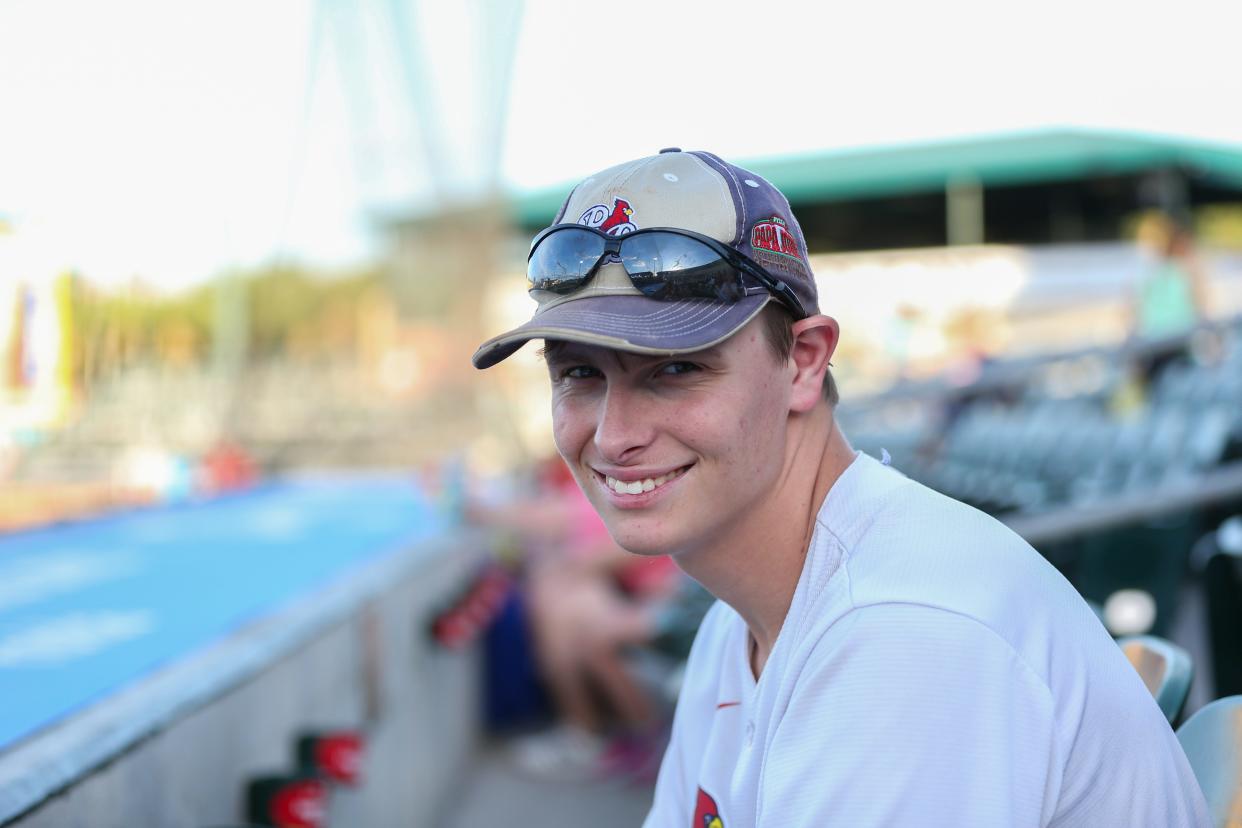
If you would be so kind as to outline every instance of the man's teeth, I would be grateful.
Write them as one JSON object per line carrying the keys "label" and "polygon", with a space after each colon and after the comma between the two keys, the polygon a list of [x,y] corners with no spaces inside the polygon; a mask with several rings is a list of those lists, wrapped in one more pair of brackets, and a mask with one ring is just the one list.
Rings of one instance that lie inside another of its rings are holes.
{"label": "man's teeth", "polygon": [[665,483],[679,476],[685,469],[679,469],[671,473],[654,478],[649,478],[626,482],[606,475],[606,484],[617,493],[634,495],[651,491],[661,486]]}

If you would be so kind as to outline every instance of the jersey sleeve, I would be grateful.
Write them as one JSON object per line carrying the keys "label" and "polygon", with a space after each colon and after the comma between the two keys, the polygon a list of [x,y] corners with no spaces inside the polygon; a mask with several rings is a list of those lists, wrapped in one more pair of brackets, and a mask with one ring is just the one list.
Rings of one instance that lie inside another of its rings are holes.
{"label": "jersey sleeve", "polygon": [[976,620],[940,609],[912,604],[883,604],[856,609],[841,618],[815,643],[769,741],[760,787],[758,825],[773,828],[845,825],[858,828],[899,825],[964,828],[1042,826],[1049,818],[1061,772],[1052,699],[1047,687],[1004,640]]}

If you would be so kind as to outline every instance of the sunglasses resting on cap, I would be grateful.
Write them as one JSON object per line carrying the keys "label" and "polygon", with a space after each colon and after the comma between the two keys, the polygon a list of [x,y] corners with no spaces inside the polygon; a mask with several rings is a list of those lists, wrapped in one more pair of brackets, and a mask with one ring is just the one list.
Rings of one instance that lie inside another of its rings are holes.
{"label": "sunglasses resting on cap", "polygon": [[550,225],[534,238],[527,259],[527,289],[538,305],[531,320],[482,344],[471,360],[477,368],[488,368],[511,355],[530,339],[565,340],[645,354],[689,353],[719,344],[745,326],[770,302],[777,302],[797,320],[818,313],[818,298],[801,231],[785,197],[766,179],[705,152],[669,150],[604,170],[573,188]]}

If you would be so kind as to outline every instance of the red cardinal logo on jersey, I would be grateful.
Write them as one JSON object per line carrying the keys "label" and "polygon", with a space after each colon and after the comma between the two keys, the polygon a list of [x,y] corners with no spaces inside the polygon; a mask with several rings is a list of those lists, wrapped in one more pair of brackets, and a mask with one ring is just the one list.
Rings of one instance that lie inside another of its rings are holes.
{"label": "red cardinal logo on jersey", "polygon": [[692,828],[724,828],[724,822],[718,812],[718,807],[713,798],[700,788],[697,796],[695,814]]}
{"label": "red cardinal logo on jersey", "polygon": [[634,209],[628,200],[615,197],[611,208],[603,204],[594,205],[583,212],[578,221],[579,224],[595,228],[611,236],[619,236],[634,232],[638,227],[630,220],[634,213]]}

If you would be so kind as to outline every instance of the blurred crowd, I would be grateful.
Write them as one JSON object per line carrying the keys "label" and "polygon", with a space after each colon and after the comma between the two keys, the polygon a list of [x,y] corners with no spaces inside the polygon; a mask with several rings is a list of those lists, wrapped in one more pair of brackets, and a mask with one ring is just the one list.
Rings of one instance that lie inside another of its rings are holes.
{"label": "blurred crowd", "polygon": [[[62,521],[95,518],[123,509],[204,499],[250,487],[260,479],[260,469],[246,449],[233,441],[221,440],[197,456],[189,456],[159,445],[133,445],[116,458],[109,475],[78,480],[17,481],[8,479],[0,468],[0,487],[4,488],[0,502],[0,532],[37,528]],[[17,449],[11,448],[8,457],[8,463],[16,464]]]}
{"label": "blurred crowd", "polygon": [[[674,692],[669,687],[694,627],[707,605],[698,587],[683,576],[669,557],[641,558],[619,548],[561,460],[555,456],[518,475],[511,495],[486,501],[475,496],[465,504],[466,521],[491,530],[509,553],[507,563],[520,577],[514,610],[493,634],[524,643],[534,687],[522,688],[514,679],[525,672],[510,665],[493,671],[492,692],[509,695],[529,693],[527,704],[509,704],[492,722],[500,730],[517,736],[509,743],[512,760],[522,771],[544,777],[570,778],[609,774],[652,779],[663,749]],[[500,657],[513,659],[512,648]]]}

